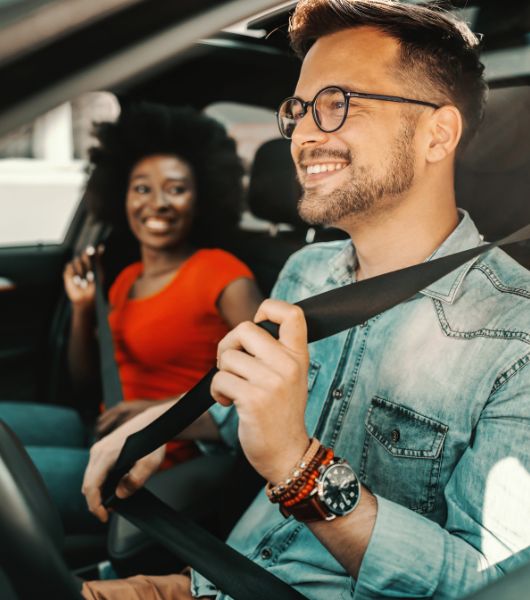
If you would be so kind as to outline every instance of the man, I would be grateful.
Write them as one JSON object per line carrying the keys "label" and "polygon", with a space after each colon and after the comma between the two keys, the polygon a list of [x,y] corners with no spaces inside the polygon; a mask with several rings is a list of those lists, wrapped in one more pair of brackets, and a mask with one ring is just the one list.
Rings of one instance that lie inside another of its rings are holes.
{"label": "man", "polygon": [[[281,500],[283,513],[297,515],[286,519],[262,492],[230,535],[229,543],[312,599],[406,597],[459,598],[530,558],[530,422],[529,317],[530,279],[527,272],[497,249],[459,268],[413,298],[355,328],[308,346],[303,313],[291,303],[320,292],[481,244],[481,237],[467,214],[456,210],[453,180],[455,154],[472,136],[482,117],[485,88],[476,50],[477,40],[464,24],[435,9],[381,1],[301,0],[291,24],[291,40],[304,61],[295,94],[279,107],[281,133],[292,138],[292,153],[304,194],[298,210],[306,221],[337,226],[349,233],[351,241],[312,245],[292,257],[283,270],[271,299],[262,304],[254,320],[268,319],[280,324],[279,342],[250,322],[240,325],[221,342],[212,393],[219,404],[184,433],[187,437],[224,440],[229,445],[240,443],[249,461],[270,484],[269,496]],[[195,572],[190,586],[185,576],[85,584],[86,598],[111,598],[128,590],[158,590],[162,598],[226,597]],[[119,430],[95,446],[84,487],[91,510],[105,519],[99,489],[127,434],[146,421]],[[163,449],[140,461],[118,487],[120,496],[132,493],[159,464]],[[332,453],[347,460],[330,484],[334,497],[308,495],[333,465]],[[323,444],[314,473],[302,481],[313,445],[311,435]]]}

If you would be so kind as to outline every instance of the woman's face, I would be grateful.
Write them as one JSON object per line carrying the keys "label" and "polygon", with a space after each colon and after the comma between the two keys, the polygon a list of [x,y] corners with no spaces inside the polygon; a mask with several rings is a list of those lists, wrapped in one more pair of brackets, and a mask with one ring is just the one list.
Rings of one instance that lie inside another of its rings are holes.
{"label": "woman's face", "polygon": [[194,176],[189,164],[173,155],[153,155],[144,158],[134,165],[130,175],[126,201],[126,210],[130,228],[142,246],[157,250],[165,250],[182,244],[187,238],[193,221],[196,192]]}

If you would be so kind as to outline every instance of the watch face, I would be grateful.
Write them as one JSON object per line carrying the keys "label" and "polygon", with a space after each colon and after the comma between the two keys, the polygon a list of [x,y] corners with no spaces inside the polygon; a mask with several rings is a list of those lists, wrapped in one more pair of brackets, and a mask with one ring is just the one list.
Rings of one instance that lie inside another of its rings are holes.
{"label": "watch face", "polygon": [[324,503],[327,509],[332,513],[339,516],[347,514],[355,508],[359,499],[359,482],[352,468],[346,462],[339,462],[328,467],[325,471],[321,478],[319,493],[320,500]]}

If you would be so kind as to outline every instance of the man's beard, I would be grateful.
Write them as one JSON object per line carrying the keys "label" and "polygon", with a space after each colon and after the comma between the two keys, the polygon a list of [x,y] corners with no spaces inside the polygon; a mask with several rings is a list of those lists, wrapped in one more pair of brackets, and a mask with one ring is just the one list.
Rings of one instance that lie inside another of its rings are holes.
{"label": "man's beard", "polygon": [[384,208],[383,198],[396,197],[410,189],[414,176],[414,158],[412,141],[415,131],[415,123],[410,119],[405,119],[390,151],[387,171],[380,177],[373,176],[366,166],[356,166],[354,157],[349,153],[342,153],[335,151],[315,150],[299,158],[304,159],[322,159],[322,163],[331,158],[346,160],[350,163],[344,170],[349,172],[350,177],[343,185],[326,194],[322,194],[317,187],[306,189],[298,204],[298,211],[302,219],[311,225],[337,225],[345,217],[352,215],[369,216]]}

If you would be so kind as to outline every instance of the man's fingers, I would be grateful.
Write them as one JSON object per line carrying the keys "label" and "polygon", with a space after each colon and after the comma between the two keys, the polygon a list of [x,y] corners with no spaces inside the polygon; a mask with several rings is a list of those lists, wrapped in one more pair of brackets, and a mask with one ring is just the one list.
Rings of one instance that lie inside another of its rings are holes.
{"label": "man's fingers", "polygon": [[142,487],[158,468],[165,453],[160,454],[160,451],[156,451],[139,460],[131,469],[120,481],[116,489],[116,496],[121,499],[129,497]]}
{"label": "man's fingers", "polygon": [[84,475],[82,490],[83,495],[84,495],[90,512],[103,522],[107,522],[108,518],[108,512],[102,504],[101,493],[101,487],[107,474],[109,469],[101,465],[100,460],[92,455]]}
{"label": "man's fingers", "polygon": [[257,360],[245,352],[229,348],[220,355],[218,361],[218,369],[227,372],[231,373],[250,381],[260,380],[268,375],[269,371],[262,362]]}
{"label": "man's fingers", "polygon": [[307,327],[305,317],[302,309],[297,306],[279,300],[267,299],[260,305],[254,319],[257,322],[268,320],[280,325],[279,334],[279,339],[281,343],[293,351],[298,352],[307,350]]}
{"label": "man's fingers", "polygon": [[252,356],[259,356],[264,359],[269,355],[274,352],[277,347],[277,343],[270,334],[255,324],[248,321],[240,324],[228,333],[220,342],[218,346],[218,356],[220,357],[226,351],[230,349],[243,350]]}
{"label": "man's fingers", "polygon": [[213,378],[210,388],[211,395],[217,402],[225,406],[229,405],[232,402],[236,402],[241,398],[249,397],[251,389],[249,384],[243,379],[234,374],[223,371],[219,371]]}

